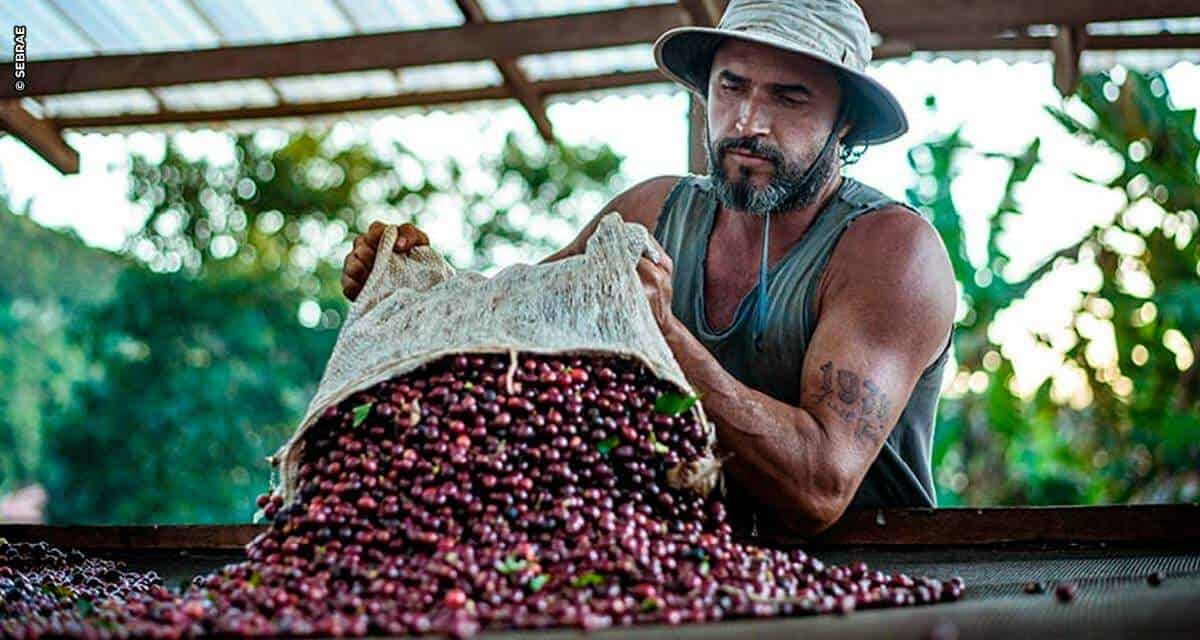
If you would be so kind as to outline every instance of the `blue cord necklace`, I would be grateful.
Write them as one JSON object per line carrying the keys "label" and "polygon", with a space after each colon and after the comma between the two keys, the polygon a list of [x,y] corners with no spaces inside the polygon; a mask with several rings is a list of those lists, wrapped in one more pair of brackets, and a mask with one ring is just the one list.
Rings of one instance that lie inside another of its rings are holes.
{"label": "blue cord necklace", "polygon": [[[754,340],[755,348],[759,351],[765,351],[765,333],[767,317],[769,307],[768,276],[769,244],[770,220],[773,214],[769,213],[764,216],[762,247],[758,281],[756,288],[757,304],[755,315]],[[837,134],[846,116],[844,100],[836,118],[835,123],[824,145],[815,160],[800,180],[800,184],[805,184],[812,179],[812,175],[825,160],[825,156],[831,152]]]}

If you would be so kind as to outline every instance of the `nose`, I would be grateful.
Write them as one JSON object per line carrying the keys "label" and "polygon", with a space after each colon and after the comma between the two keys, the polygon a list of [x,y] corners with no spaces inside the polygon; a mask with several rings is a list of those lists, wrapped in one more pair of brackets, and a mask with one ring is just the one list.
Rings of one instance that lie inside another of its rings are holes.
{"label": "nose", "polygon": [[769,134],[770,128],[769,110],[762,104],[757,92],[753,92],[742,100],[739,106],[738,115],[735,126],[739,137],[750,137]]}

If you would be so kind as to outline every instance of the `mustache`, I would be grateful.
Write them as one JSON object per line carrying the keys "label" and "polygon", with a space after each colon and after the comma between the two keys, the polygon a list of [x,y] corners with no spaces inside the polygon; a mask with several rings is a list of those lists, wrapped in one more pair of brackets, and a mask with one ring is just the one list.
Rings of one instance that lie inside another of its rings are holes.
{"label": "mustache", "polygon": [[750,137],[741,138],[727,138],[720,141],[717,147],[717,157],[723,159],[728,152],[735,150],[740,151],[764,158],[777,167],[781,166],[785,160],[781,151],[775,147],[763,142],[760,138]]}

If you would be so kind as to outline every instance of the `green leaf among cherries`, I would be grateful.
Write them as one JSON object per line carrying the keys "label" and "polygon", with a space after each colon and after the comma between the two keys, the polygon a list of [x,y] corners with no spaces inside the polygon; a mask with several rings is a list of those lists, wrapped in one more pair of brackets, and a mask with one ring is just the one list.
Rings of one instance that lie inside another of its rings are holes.
{"label": "green leaf among cherries", "polygon": [[353,427],[357,428],[365,421],[369,414],[372,407],[373,403],[368,402],[355,407],[353,410]]}
{"label": "green leaf among cherries", "polygon": [[696,395],[688,394],[686,395],[673,392],[664,392],[655,400],[654,411],[660,414],[672,416],[677,416],[689,410],[697,403],[698,399]]}

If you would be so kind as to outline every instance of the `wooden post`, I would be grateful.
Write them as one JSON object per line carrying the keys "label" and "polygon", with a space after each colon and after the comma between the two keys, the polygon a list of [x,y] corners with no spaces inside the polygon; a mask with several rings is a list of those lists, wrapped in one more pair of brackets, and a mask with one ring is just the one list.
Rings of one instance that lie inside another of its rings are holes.
{"label": "wooden post", "polygon": [[79,153],[65,142],[56,128],[45,120],[37,118],[24,109],[18,99],[0,100],[0,130],[6,130],[23,142],[63,174],[74,174],[79,172]]}
{"label": "wooden post", "polygon": [[[515,59],[503,58],[496,58],[492,61],[497,67],[512,94],[528,113],[539,133],[547,144],[554,143],[554,135],[552,125],[548,118],[543,98],[525,76]],[[478,0],[456,0],[458,6],[469,24],[484,24],[490,22]]]}
{"label": "wooden post", "polygon": [[709,172],[705,135],[706,121],[706,112],[705,105],[693,94],[689,94],[688,125],[688,169],[690,173],[703,175]]}
{"label": "wooden post", "polygon": [[691,20],[693,25],[707,27],[715,26],[720,20],[724,7],[724,3],[720,1],[721,6],[717,6],[718,2],[714,0],[679,0],[678,4],[683,8]]}
{"label": "wooden post", "polygon": [[1054,55],[1053,72],[1053,79],[1055,86],[1063,97],[1071,96],[1077,88],[1081,78],[1080,69],[1080,59],[1086,35],[1084,29],[1077,25],[1058,25],[1058,31],[1052,42],[1052,47]]}

